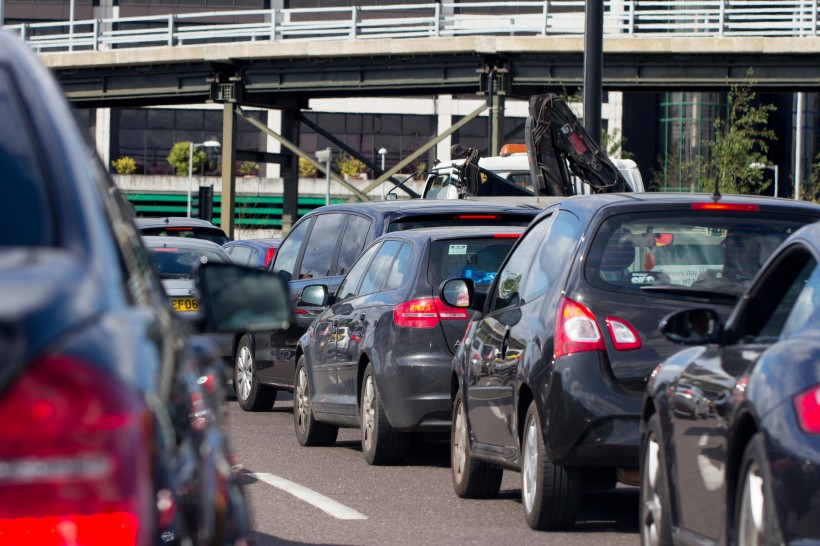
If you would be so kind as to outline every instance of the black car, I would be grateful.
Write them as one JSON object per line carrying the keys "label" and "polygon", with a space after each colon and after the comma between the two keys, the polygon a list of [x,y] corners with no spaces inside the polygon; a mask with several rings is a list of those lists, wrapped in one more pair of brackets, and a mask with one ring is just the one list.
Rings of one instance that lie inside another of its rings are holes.
{"label": "black car", "polygon": [[[481,227],[423,228],[384,235],[371,245],[351,268],[328,308],[320,314],[302,337],[296,352],[297,363],[294,396],[294,423],[297,439],[301,445],[326,445],[334,443],[339,427],[361,427],[362,452],[369,464],[389,464],[403,461],[408,448],[411,432],[447,432],[450,426],[451,406],[449,383],[452,358],[469,319],[466,310],[446,306],[439,297],[438,288],[442,281],[452,276],[469,276],[477,286],[486,289],[523,228]],[[321,287],[313,303],[325,303],[327,286],[319,285],[304,288],[303,300]]]}
{"label": "black car", "polygon": [[820,218],[820,206],[806,203],[757,197],[727,196],[716,201],[708,195],[678,195],[643,193],[573,196],[547,208],[526,231],[503,265],[485,299],[471,292],[470,279],[447,280],[443,292],[446,303],[459,307],[465,298],[480,313],[470,325],[454,360],[453,381],[452,474],[455,492],[462,497],[488,496],[498,492],[503,468],[522,472],[522,500],[527,522],[535,529],[567,528],[574,523],[582,489],[614,487],[616,480],[635,485],[639,484],[640,408],[647,379],[658,362],[678,349],[657,332],[657,323],[664,314],[698,304],[709,306],[725,317],[753,275],[779,242],[801,226]]}
{"label": "black car", "polygon": [[[220,413],[220,383],[214,379],[218,364],[206,339],[191,335],[191,328],[172,309],[133,222],[131,212],[102,165],[84,127],[80,127],[53,77],[18,38],[0,31],[0,139],[0,323],[0,544],[245,544],[250,536],[249,512],[236,475]],[[221,292],[218,281],[205,294]]]}
{"label": "black car", "polygon": [[[692,544],[820,544],[820,416],[820,223],[797,231],[779,247],[741,298],[725,324],[711,308],[684,309],[664,318],[659,329],[673,342],[689,346],[665,360],[654,371],[647,387],[642,416],[642,478],[641,531],[643,545],[671,544],[674,537],[687,536]],[[683,384],[698,389],[702,412],[680,412],[675,397]]]}
{"label": "black car", "polygon": [[161,218],[136,218],[136,225],[142,235],[151,236],[185,237],[205,239],[221,245],[231,240],[221,228],[206,220],[196,218],[178,217],[163,217]]}
{"label": "black car", "polygon": [[247,411],[269,410],[274,403],[277,390],[293,391],[297,342],[313,320],[323,311],[323,307],[298,302],[301,291],[308,284],[316,284],[318,279],[327,286],[329,295],[334,295],[340,283],[364,248],[382,234],[424,227],[485,225],[490,226],[525,226],[542,210],[534,206],[461,201],[441,202],[418,199],[332,205],[316,208],[296,222],[280,245],[270,270],[290,281],[292,298],[296,305],[296,321],[286,332],[263,332],[238,335],[234,342],[234,383],[239,404]]}

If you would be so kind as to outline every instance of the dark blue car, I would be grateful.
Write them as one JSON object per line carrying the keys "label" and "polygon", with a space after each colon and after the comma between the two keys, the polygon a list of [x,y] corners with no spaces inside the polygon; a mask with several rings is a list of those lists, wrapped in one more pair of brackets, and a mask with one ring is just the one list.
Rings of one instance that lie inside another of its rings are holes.
{"label": "dark blue car", "polygon": [[[820,542],[820,346],[820,226],[815,223],[794,233],[774,253],[740,299],[728,320],[723,323],[712,309],[702,307],[679,311],[664,318],[659,328],[667,338],[687,347],[662,362],[654,371],[647,388],[642,417],[642,480],[641,531],[643,544],[671,544],[674,537],[688,537],[688,543],[756,545],[761,544],[816,544]],[[679,412],[681,391],[691,393],[701,411]]]}
{"label": "dark blue car", "polygon": [[242,265],[263,269],[267,268],[274,258],[282,238],[260,238],[260,239],[240,240],[236,240],[225,242],[222,246],[225,252],[229,254],[235,263]]}

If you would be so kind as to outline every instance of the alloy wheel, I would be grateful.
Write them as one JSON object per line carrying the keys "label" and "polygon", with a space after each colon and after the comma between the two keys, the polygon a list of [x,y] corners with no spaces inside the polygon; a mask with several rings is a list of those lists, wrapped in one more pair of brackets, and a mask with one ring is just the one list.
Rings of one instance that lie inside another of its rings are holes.
{"label": "alloy wheel", "polygon": [[459,403],[457,410],[452,445],[452,459],[453,471],[459,482],[463,481],[466,463],[467,429],[463,403]]}
{"label": "alloy wheel", "polygon": [[538,452],[538,443],[536,420],[533,415],[527,423],[524,435],[522,479],[522,496],[527,512],[532,512],[537,492]]}
{"label": "alloy wheel", "polygon": [[664,516],[660,494],[658,489],[660,466],[660,461],[659,457],[660,447],[654,435],[652,435],[647,442],[644,463],[644,472],[642,480],[642,499],[644,506],[642,522],[642,536],[644,545],[656,546],[660,544],[660,526]]}
{"label": "alloy wheel", "polygon": [[760,466],[754,462],[749,465],[742,484],[743,489],[740,506],[738,528],[738,544],[756,546],[765,544],[764,507],[763,478],[760,474]]}
{"label": "alloy wheel", "polygon": [[250,394],[253,375],[253,361],[250,349],[246,346],[241,346],[236,361],[236,369],[235,386],[238,398],[243,401],[247,400]]}
{"label": "alloy wheel", "polygon": [[310,417],[310,403],[307,376],[305,368],[300,367],[295,388],[295,392],[297,423],[300,432],[306,433]]}
{"label": "alloy wheel", "polygon": [[362,436],[364,445],[367,450],[372,450],[373,446],[375,429],[375,409],[374,405],[376,393],[372,375],[368,375],[365,382],[362,398]]}

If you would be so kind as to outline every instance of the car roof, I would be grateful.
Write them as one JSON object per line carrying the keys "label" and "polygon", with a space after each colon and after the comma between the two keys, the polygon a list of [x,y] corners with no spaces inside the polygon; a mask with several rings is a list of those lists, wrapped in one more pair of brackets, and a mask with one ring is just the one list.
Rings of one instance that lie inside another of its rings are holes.
{"label": "car roof", "polygon": [[202,227],[213,228],[218,230],[221,228],[206,220],[197,218],[179,217],[164,217],[160,218],[136,218],[136,224],[138,228],[148,227],[169,226],[181,226]]}
{"label": "car roof", "polygon": [[694,203],[705,204],[713,204],[717,207],[725,204],[756,205],[759,211],[778,212],[786,212],[816,216],[820,216],[820,205],[808,202],[777,198],[765,196],[730,194],[721,196],[716,202],[711,194],[699,193],[637,192],[639,193],[607,193],[571,196],[560,200],[558,206],[563,209],[571,210],[585,217],[590,217],[599,212],[609,211],[613,208],[643,208],[649,206],[685,207]]}
{"label": "car roof", "polygon": [[457,214],[486,213],[536,216],[543,208],[528,204],[482,201],[458,200],[406,199],[408,200],[390,200],[327,205],[314,209],[307,215],[311,216],[325,212],[356,212],[372,218],[380,218],[389,222],[409,217]]}
{"label": "car roof", "polygon": [[256,248],[265,248],[276,247],[281,243],[282,239],[280,238],[261,238],[259,239],[250,239],[234,240],[223,243],[222,247],[237,246],[248,246]]}
{"label": "car roof", "polygon": [[146,247],[151,248],[155,248],[165,246],[171,246],[176,248],[208,250],[217,249],[218,252],[224,252],[222,246],[209,240],[190,237],[147,236],[141,236]]}
{"label": "car roof", "polygon": [[521,235],[526,229],[526,227],[514,226],[491,226],[437,227],[427,227],[394,232],[389,233],[381,236],[380,239],[391,238],[399,238],[414,241],[437,240],[445,240],[459,238],[491,238],[495,235]]}

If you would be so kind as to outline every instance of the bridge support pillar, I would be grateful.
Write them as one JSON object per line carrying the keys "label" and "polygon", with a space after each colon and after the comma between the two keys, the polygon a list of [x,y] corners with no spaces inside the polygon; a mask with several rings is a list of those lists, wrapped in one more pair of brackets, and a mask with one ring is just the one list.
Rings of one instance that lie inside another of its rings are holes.
{"label": "bridge support pillar", "polygon": [[[283,179],[282,231],[285,235],[298,218],[298,194],[299,174],[298,157],[292,152],[285,155],[280,166],[280,174]],[[281,135],[288,140],[298,145],[300,129],[300,110],[292,108],[288,108],[281,111]]]}
{"label": "bridge support pillar", "polygon": [[220,221],[223,230],[232,240],[234,236],[235,206],[235,184],[236,180],[235,171],[236,143],[236,124],[233,102],[224,102],[223,107],[222,178],[221,206]]}

